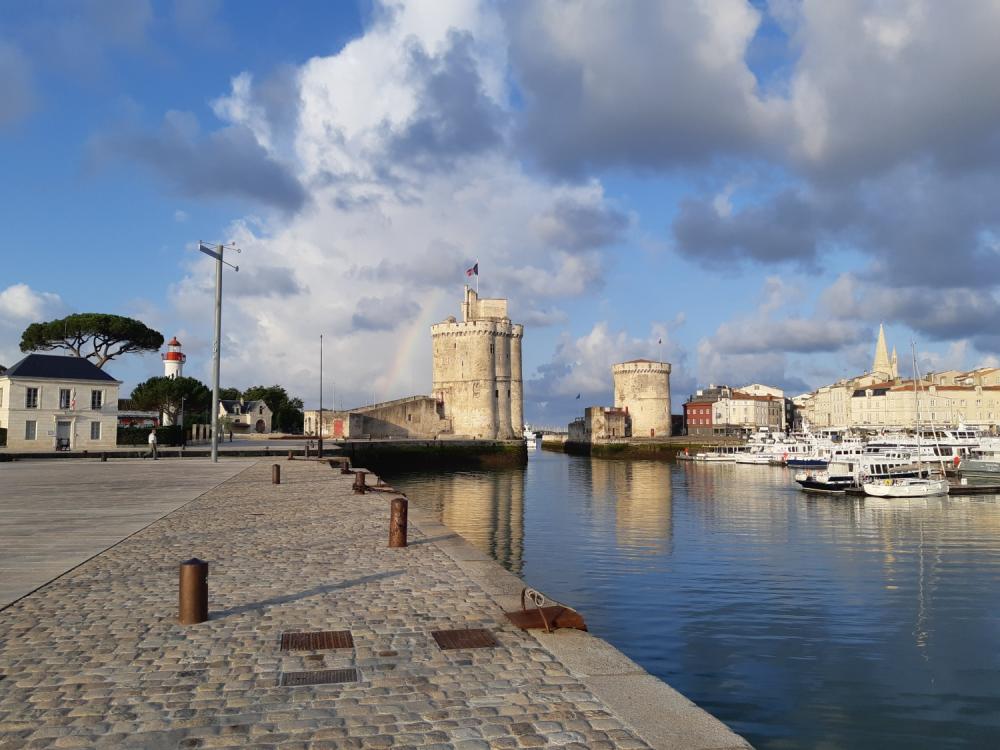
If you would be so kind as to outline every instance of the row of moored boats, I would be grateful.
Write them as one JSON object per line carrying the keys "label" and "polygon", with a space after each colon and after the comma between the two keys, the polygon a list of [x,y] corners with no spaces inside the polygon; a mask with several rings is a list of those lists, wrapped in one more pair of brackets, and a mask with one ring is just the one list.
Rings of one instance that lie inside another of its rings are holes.
{"label": "row of moored boats", "polygon": [[962,483],[1000,484],[1000,437],[987,436],[971,428],[925,430],[909,433],[885,433],[866,437],[830,435],[761,433],[753,436],[742,446],[718,446],[715,450],[690,455],[686,452],[678,458],[700,462],[728,462],[747,465],[762,464],[786,466],[797,470],[793,478],[807,492],[840,493],[859,491],[878,497],[918,497],[947,494],[951,486],[950,476]]}

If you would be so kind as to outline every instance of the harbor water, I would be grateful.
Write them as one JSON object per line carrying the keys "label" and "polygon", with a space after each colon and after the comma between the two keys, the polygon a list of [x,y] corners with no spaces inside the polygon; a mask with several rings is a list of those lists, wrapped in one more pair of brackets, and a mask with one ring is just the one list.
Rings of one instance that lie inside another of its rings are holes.
{"label": "harbor water", "polygon": [[437,510],[442,521],[536,588],[582,611],[591,629],[761,748],[996,748],[1000,740],[1000,497],[980,496],[900,500],[808,495],[798,490],[788,469],[766,466],[609,460],[534,451],[527,467],[492,471],[415,473],[386,476],[417,505]]}

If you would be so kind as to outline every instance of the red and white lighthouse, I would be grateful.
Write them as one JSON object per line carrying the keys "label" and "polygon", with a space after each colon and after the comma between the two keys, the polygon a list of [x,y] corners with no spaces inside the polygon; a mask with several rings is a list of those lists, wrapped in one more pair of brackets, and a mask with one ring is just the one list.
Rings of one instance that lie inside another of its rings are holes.
{"label": "red and white lighthouse", "polygon": [[164,376],[170,378],[183,377],[183,366],[186,360],[186,355],[181,352],[181,345],[175,335],[168,343],[168,351],[161,355],[164,365]]}

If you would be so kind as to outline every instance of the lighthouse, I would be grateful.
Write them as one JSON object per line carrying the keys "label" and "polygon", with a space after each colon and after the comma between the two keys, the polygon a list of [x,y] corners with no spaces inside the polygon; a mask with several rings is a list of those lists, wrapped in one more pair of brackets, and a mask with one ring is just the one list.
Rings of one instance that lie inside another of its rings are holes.
{"label": "lighthouse", "polygon": [[183,366],[186,360],[186,356],[181,351],[181,344],[174,336],[168,343],[168,350],[166,354],[161,355],[164,363],[164,376],[170,378],[183,377]]}
{"label": "lighthouse", "polygon": [[[181,345],[175,336],[168,343],[168,349],[166,353],[161,355],[164,365],[164,376],[168,378],[175,378],[183,376],[183,366],[186,360],[186,355],[181,352]],[[161,414],[161,424],[166,425],[170,425],[174,424],[174,420],[165,412]],[[178,416],[177,424],[183,424],[183,412]]]}

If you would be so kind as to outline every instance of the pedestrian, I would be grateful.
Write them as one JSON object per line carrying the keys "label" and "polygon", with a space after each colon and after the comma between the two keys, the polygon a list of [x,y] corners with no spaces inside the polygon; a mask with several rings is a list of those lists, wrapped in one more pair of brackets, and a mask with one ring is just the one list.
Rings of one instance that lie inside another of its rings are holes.
{"label": "pedestrian", "polygon": [[149,457],[153,457],[153,460],[158,460],[156,431],[155,428],[150,431],[148,438],[149,450]]}

